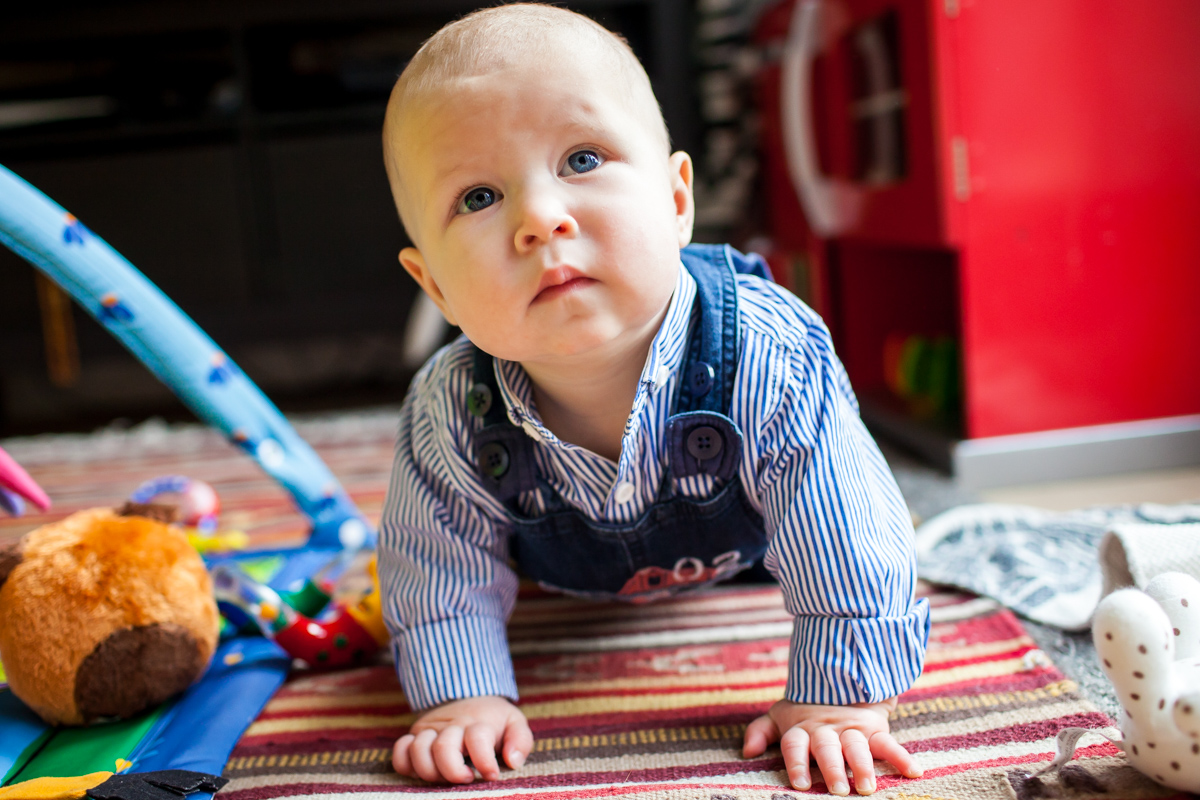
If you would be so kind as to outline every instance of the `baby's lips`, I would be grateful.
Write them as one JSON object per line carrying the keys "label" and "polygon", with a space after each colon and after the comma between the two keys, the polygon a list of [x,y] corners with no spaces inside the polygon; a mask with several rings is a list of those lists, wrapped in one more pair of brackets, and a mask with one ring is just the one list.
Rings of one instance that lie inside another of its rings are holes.
{"label": "baby's lips", "polygon": [[568,282],[577,278],[586,277],[582,271],[569,265],[563,265],[544,270],[538,285],[535,295],[539,295],[545,290]]}

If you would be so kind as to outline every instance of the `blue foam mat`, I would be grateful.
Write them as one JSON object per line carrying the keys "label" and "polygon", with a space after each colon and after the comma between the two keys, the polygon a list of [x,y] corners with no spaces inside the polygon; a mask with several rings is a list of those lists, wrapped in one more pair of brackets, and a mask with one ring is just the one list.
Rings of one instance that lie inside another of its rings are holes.
{"label": "blue foam mat", "polygon": [[291,665],[291,657],[271,641],[258,637],[239,636],[221,643],[205,676],[182,695],[132,754],[133,772],[147,772],[168,769],[180,769],[220,774],[234,746],[284,680]]}
{"label": "blue foam mat", "polygon": [[28,747],[51,729],[7,688],[0,691],[0,785]]}

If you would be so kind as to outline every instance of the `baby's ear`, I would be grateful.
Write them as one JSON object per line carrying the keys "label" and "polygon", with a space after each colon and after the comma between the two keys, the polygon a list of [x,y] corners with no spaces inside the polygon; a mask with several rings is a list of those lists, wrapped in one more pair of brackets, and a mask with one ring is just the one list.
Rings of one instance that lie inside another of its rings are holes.
{"label": "baby's ear", "polygon": [[2,587],[12,570],[21,563],[23,559],[22,546],[23,538],[0,546],[0,587]]}
{"label": "baby's ear", "polygon": [[435,304],[450,325],[454,327],[458,325],[439,287],[428,269],[423,256],[417,248],[407,247],[400,251],[398,258],[403,267],[414,279]]}
{"label": "baby's ear", "polygon": [[691,242],[694,219],[694,210],[693,189],[694,177],[693,164],[689,154],[683,151],[677,151],[669,157],[669,176],[672,187],[672,194],[675,206],[680,249]]}

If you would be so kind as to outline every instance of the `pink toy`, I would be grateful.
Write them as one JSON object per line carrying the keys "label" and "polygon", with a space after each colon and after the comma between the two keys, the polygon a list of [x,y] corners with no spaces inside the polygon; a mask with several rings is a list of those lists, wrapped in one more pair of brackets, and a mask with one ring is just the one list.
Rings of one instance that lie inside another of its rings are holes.
{"label": "pink toy", "polygon": [[179,497],[179,514],[184,525],[195,527],[203,533],[211,533],[216,530],[218,516],[220,509],[220,501],[214,489],[206,482],[178,475],[164,475],[149,480],[140,485],[130,496],[131,501],[137,503],[148,503],[162,495],[175,495]]}
{"label": "pink toy", "polygon": [[30,477],[26,471],[0,447],[0,486],[31,502],[43,510],[49,509],[51,504],[50,499],[37,483]]}

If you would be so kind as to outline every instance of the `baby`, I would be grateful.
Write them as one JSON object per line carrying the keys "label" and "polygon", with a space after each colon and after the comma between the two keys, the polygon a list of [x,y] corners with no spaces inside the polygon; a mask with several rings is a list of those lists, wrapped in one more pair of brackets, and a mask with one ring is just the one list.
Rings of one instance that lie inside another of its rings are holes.
{"label": "baby", "polygon": [[792,786],[809,789],[811,755],[831,793],[849,795],[848,766],[862,795],[875,791],[874,757],[915,778],[921,769],[889,733],[888,713],[921,671],[929,626],[927,603],[916,601],[911,519],[886,464],[858,417],[856,401],[821,320],[795,297],[766,280],[760,262],[721,246],[688,247],[693,222],[692,159],[669,149],[669,137],[646,75],[624,41],[583,16],[546,5],[508,5],[480,11],[443,28],[414,57],[392,92],[384,128],[385,161],[397,209],[414,245],[400,252],[400,262],[463,336],[436,354],[415,379],[403,407],[394,467],[381,527],[379,572],[399,679],[419,719],[394,745],[395,770],[430,781],[472,782],[474,768],[489,781],[499,776],[497,752],[516,770],[531,752],[532,733],[520,709],[505,627],[516,597],[517,571],[549,588],[587,597],[641,601],[720,580],[757,564],[778,581],[795,624],[784,696],[745,730],[744,756],[754,757],[779,740]]}

